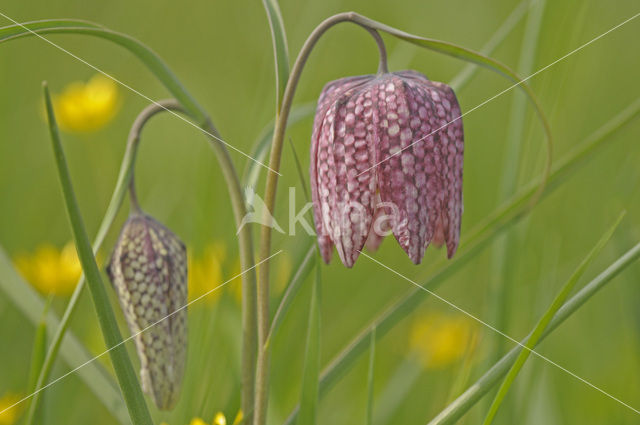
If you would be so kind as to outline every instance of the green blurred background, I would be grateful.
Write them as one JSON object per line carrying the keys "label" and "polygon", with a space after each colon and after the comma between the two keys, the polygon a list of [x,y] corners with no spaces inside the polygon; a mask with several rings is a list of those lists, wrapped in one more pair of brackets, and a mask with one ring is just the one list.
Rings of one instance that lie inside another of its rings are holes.
{"label": "green blurred background", "polygon": [[[483,320],[495,324],[502,305],[507,305],[503,331],[519,340],[530,330],[569,275],[623,209],[629,212],[615,236],[580,283],[586,282],[640,240],[640,123],[633,122],[615,134],[602,150],[510,232],[509,250],[499,256],[506,265],[506,275],[497,270],[496,252],[491,245],[443,284],[437,293]],[[260,1],[27,1],[3,1],[0,11],[18,21],[66,17],[90,20],[137,38],[155,50],[210,113],[226,142],[248,153],[274,113],[274,72],[269,26]],[[71,239],[42,112],[41,81],[46,79],[55,94],[74,81],[87,81],[96,71],[39,39],[29,38],[0,45],[0,243],[12,258],[48,242],[60,248]],[[486,369],[495,353],[514,344],[431,297],[378,343],[376,353],[374,422],[378,424],[424,424],[447,405],[464,370],[471,368],[464,389]],[[197,259],[214,243],[225,248],[220,275],[226,279],[237,271],[237,246],[228,194],[215,158],[200,132],[167,113],[153,121],[145,130],[136,174],[141,205],[183,238]],[[639,21],[633,21],[529,80],[550,120],[555,137],[555,159],[560,158],[640,96]],[[631,266],[539,347],[541,353],[633,406],[640,407],[640,265]],[[405,1],[329,0],[321,2],[285,0],[280,1],[292,59],[312,29],[323,19],[337,12],[352,10],[409,32],[480,49],[518,4],[515,0],[459,1]],[[541,127],[528,105],[519,136],[508,135],[516,98],[512,90],[464,117],[466,146],[462,237],[505,199],[501,194],[509,146],[520,145],[513,184],[523,186],[541,171],[544,153]],[[181,425],[200,415],[209,423],[216,411],[224,411],[230,422],[239,406],[240,313],[232,282],[215,301],[198,303],[190,309],[190,352],[184,395],[174,413],[153,412],[158,421]],[[639,424],[637,414],[533,355],[506,399],[496,424]],[[410,289],[410,284],[363,257],[352,270],[345,269],[336,257],[323,271],[321,364],[326,364],[378,312]],[[96,232],[113,189],[130,124],[148,101],[119,86],[120,110],[108,124],[93,132],[62,133],[77,194],[90,236]],[[530,69],[538,70],[638,12],[637,0],[576,1],[546,1]],[[345,76],[376,72],[378,52],[367,34],[356,26],[343,24],[330,31],[314,50],[302,77],[295,103],[314,102],[325,82]],[[299,397],[310,287],[305,284],[273,345],[270,423],[281,424]],[[25,393],[35,326],[0,292],[0,395]],[[153,99],[166,98],[166,92],[132,55],[102,40],[79,36],[51,35],[51,40]],[[72,375],[51,387],[45,395],[47,424],[117,423],[78,378]],[[320,424],[362,424],[365,410],[367,358],[363,355],[354,369],[321,401],[319,415]],[[434,315],[445,321],[466,320],[478,344],[453,352],[441,365],[421,363],[420,327]],[[391,70],[417,69],[433,80],[449,82],[466,64],[386,37]],[[391,237],[374,257],[411,278],[425,277],[446,254],[430,248],[421,266],[414,266]],[[296,238],[276,234],[273,246],[286,252],[274,260],[274,307],[307,238],[300,229]],[[458,95],[463,113],[508,87],[508,81],[494,73],[482,69]],[[85,293],[71,327],[95,355],[104,349],[90,298]],[[526,16],[492,55],[515,69],[522,63]],[[285,147],[276,218],[287,226],[288,186],[300,186],[290,148]],[[291,127],[288,134],[307,168],[311,117]],[[127,212],[124,206],[102,252],[106,259]],[[480,423],[488,405],[481,401],[462,421],[469,424]],[[68,298],[54,297],[52,309],[61,315]],[[232,152],[238,170],[245,170],[247,158]],[[53,378],[68,372],[69,366],[58,360]],[[500,281],[510,288],[505,302],[500,301]],[[0,17],[0,26],[12,24]]]}

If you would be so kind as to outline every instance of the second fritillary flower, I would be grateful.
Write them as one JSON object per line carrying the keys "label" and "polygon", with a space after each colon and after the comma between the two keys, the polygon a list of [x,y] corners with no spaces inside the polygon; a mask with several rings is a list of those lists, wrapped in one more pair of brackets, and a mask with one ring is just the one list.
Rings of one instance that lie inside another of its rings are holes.
{"label": "second fritillary flower", "polygon": [[140,375],[143,389],[153,400],[159,409],[171,409],[177,401],[181,390],[186,358],[187,340],[187,260],[185,246],[170,230],[149,216],[136,211],[125,223],[114,251],[108,271],[117,293],[130,330],[133,335],[141,365]]}

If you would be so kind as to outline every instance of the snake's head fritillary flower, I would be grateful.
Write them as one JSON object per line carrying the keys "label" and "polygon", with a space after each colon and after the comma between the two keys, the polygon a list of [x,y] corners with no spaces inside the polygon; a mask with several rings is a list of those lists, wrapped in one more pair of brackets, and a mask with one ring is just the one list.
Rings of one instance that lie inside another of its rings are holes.
{"label": "snake's head fritillary flower", "polygon": [[152,398],[159,409],[171,409],[177,401],[180,393],[186,359],[187,337],[187,260],[185,246],[170,230],[152,218],[141,213],[134,213],[125,223],[118,240],[108,269],[108,273],[114,285],[130,330],[134,337],[141,364],[140,374],[143,390]]}
{"label": "snake's head fritillary flower", "polygon": [[411,260],[419,265],[428,244],[439,246],[446,244],[448,257],[452,257],[458,247],[462,209],[463,132],[460,108],[453,90],[445,84],[428,80],[424,75],[414,71],[397,72],[345,78],[328,83],[323,90],[318,102],[312,135],[310,171],[314,216],[320,250],[325,262],[330,261],[334,245],[344,265],[351,268],[364,245],[376,248],[387,233],[392,232]]}

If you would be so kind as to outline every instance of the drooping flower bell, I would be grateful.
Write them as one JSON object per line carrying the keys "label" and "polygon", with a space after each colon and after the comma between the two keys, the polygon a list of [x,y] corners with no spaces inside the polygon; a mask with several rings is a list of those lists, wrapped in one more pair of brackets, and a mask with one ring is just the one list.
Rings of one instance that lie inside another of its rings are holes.
{"label": "drooping flower bell", "polygon": [[453,90],[445,84],[429,80],[415,70],[344,78],[328,83],[324,88],[318,102],[312,135],[310,172],[314,217],[320,250],[325,262],[330,261],[334,244],[344,265],[351,268],[364,245],[375,249],[386,234],[391,231],[414,264],[420,264],[428,244],[440,246],[446,243],[448,257],[452,258],[458,246],[462,208],[463,132],[460,108]]}
{"label": "drooping flower bell", "polygon": [[187,343],[187,260],[185,246],[170,230],[152,218],[136,210],[123,227],[107,270],[110,278],[114,285],[130,330],[134,338],[141,365],[140,375],[143,389],[153,400],[159,409],[172,409],[179,397],[185,366]]}

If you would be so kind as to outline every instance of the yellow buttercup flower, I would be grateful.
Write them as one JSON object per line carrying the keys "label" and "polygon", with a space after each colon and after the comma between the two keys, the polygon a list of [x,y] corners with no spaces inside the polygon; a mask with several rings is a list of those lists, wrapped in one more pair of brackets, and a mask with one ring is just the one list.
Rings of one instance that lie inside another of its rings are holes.
{"label": "yellow buttercup flower", "polygon": [[469,350],[475,348],[469,346],[472,340],[472,336],[476,330],[474,325],[467,317],[449,315],[438,313],[430,313],[417,319],[412,326],[410,333],[410,346],[425,368],[436,369],[444,368],[458,361]]}
{"label": "yellow buttercup flower", "polygon": [[12,425],[16,423],[19,416],[20,410],[20,406],[12,406],[20,400],[20,396],[13,394],[7,394],[0,398],[0,413],[0,421],[0,425]]}
{"label": "yellow buttercup flower", "polygon": [[114,81],[98,73],[87,82],[76,81],[66,86],[62,93],[54,97],[53,101],[58,123],[61,129],[76,132],[89,132],[98,130],[108,123],[115,115],[119,107],[119,95],[117,85]]}
{"label": "yellow buttercup flower", "polygon": [[[214,417],[211,425],[227,425],[227,421],[226,417],[222,412],[218,412]],[[189,425],[209,425],[209,424],[199,417],[195,417],[190,421]],[[243,418],[243,414],[241,409],[237,415],[232,425],[239,425]],[[161,425],[168,425],[164,421]],[[0,425],[3,425],[0,421]]]}
{"label": "yellow buttercup flower", "polygon": [[82,272],[74,244],[69,242],[60,250],[48,243],[40,245],[33,254],[21,254],[15,257],[14,262],[17,268],[24,278],[34,286],[39,291],[44,294],[51,294],[61,296],[67,296],[72,293]]}
{"label": "yellow buttercup flower", "polygon": [[206,247],[202,255],[195,257],[188,251],[188,286],[189,302],[208,293],[202,301],[212,305],[220,297],[221,291],[214,289],[223,283],[223,274],[222,265],[226,256],[226,249],[222,243],[216,242]]}
{"label": "yellow buttercup flower", "polygon": [[218,412],[214,417],[212,424],[213,425],[227,425],[227,421],[225,416],[222,412]]}

